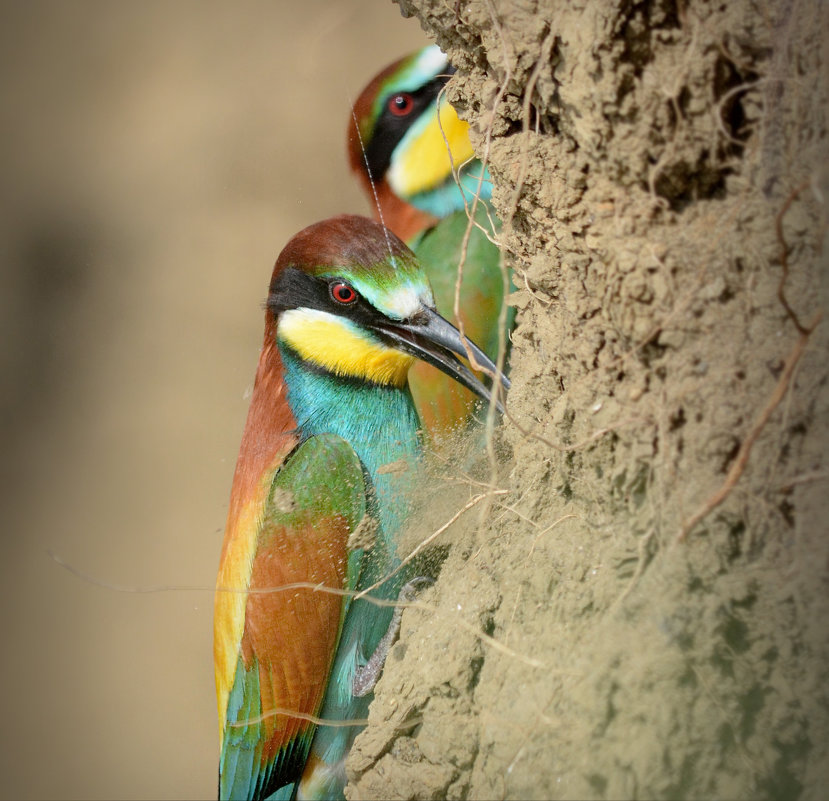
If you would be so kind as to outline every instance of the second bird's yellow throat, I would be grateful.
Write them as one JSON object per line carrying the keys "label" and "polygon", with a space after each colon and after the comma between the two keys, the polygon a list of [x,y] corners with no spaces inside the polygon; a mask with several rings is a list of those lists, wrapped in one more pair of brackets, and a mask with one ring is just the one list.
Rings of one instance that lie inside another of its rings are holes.
{"label": "second bird's yellow throat", "polygon": [[322,311],[306,309],[296,309],[282,312],[278,326],[278,337],[289,346],[304,360],[336,375],[360,379],[371,383],[401,387],[406,383],[408,371],[414,361],[414,357],[371,340],[346,320]]}
{"label": "second bird's yellow throat", "polygon": [[460,119],[452,106],[442,99],[439,113],[440,123],[436,114],[430,115],[428,122],[411,140],[404,139],[405,146],[400,156],[394,158],[387,174],[387,179],[396,193],[403,197],[409,197],[435,188],[445,182],[451,173],[453,163],[456,170],[475,154],[469,140],[468,124]]}

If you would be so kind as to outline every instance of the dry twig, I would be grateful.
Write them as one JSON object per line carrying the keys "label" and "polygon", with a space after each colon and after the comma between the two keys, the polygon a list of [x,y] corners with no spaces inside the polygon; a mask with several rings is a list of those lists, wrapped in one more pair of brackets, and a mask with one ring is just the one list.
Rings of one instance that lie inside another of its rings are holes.
{"label": "dry twig", "polygon": [[796,314],[789,304],[784,293],[784,287],[789,274],[788,261],[788,246],[784,238],[783,225],[783,219],[794,201],[811,183],[811,179],[807,179],[792,191],[782,206],[775,219],[775,231],[781,247],[780,261],[782,273],[777,292],[778,299],[785,309],[788,315],[801,335],[807,335],[812,332],[810,328],[804,328]]}
{"label": "dry twig", "polygon": [[811,334],[819,323],[822,316],[822,311],[816,314],[807,328],[798,327],[801,333],[795,345],[787,358],[782,372],[774,391],[749,432],[743,440],[736,457],[720,489],[712,495],[704,505],[685,522],[676,538],[676,542],[683,542],[692,528],[724,501],[741,477],[747,464],[752,447],[767,423],[772,413],[782,400],[789,386],[795,368],[803,354]]}

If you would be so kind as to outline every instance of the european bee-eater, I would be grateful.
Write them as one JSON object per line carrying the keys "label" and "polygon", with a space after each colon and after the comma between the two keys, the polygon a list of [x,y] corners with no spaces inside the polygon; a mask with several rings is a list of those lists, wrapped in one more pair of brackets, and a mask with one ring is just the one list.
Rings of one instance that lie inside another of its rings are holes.
{"label": "european bee-eater", "polygon": [[[214,650],[221,747],[219,789],[221,798],[341,798],[345,781],[344,760],[359,727],[316,725],[319,719],[335,722],[364,719],[389,640],[392,610],[352,596],[368,587],[375,598],[395,601],[406,583],[403,569],[387,579],[400,563],[394,540],[408,516],[421,453],[418,419],[406,379],[414,360],[425,360],[488,401],[491,394],[455,356],[468,353],[458,331],[436,312],[428,280],[411,251],[382,225],[362,217],[340,216],[305,228],[288,243],[275,264],[266,305],[264,340],[234,478],[215,598]],[[495,374],[493,362],[472,344],[473,357]]]}
{"label": "european bee-eater", "polygon": [[[469,140],[468,129],[441,92],[454,69],[437,46],[427,47],[386,67],[364,89],[355,101],[348,134],[349,164],[368,195],[376,217],[409,244],[428,274],[439,312],[452,320],[459,263],[464,260],[459,306],[463,333],[481,346],[494,361],[499,347],[499,315],[505,295],[499,250],[478,227],[471,228],[464,259],[463,244],[469,222],[467,212],[479,196],[474,220],[486,230],[491,228],[486,201],[492,196],[489,175],[475,155]],[[475,395],[423,362],[414,366],[409,379],[420,416],[429,432],[438,439],[467,423],[476,402]],[[509,330],[513,316],[510,312],[506,325]]]}

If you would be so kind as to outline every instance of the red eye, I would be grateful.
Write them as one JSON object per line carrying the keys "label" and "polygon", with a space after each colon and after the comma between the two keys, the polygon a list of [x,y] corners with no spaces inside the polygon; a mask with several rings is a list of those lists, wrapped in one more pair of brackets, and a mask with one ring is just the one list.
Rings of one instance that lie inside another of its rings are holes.
{"label": "red eye", "polygon": [[388,102],[388,108],[391,113],[396,116],[404,116],[409,114],[414,108],[414,100],[411,94],[405,93],[398,93],[390,98]]}
{"label": "red eye", "polygon": [[333,299],[338,303],[347,305],[356,301],[357,295],[354,289],[346,283],[342,282],[338,282],[330,285],[330,293]]}

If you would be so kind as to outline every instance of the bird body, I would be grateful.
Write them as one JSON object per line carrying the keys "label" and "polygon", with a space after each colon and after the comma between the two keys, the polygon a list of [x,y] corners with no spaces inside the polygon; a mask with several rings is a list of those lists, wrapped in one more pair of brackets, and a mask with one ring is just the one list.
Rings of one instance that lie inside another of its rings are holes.
{"label": "bird body", "polygon": [[[409,249],[379,225],[361,217],[341,216],[309,227],[292,239],[276,261],[266,308],[264,341],[234,480],[217,585],[214,624],[214,649],[221,746],[219,798],[340,798],[345,781],[344,762],[358,726],[316,725],[319,719],[335,722],[365,718],[370,697],[372,658],[389,630],[393,609],[352,595],[367,589],[376,600],[395,601],[406,579],[394,540],[408,516],[421,453],[420,425],[405,377],[415,358],[427,359],[487,399],[488,393],[451,353],[464,353],[459,333],[436,313],[426,277]],[[479,350],[475,356],[494,368]]]}
{"label": "bird body", "polygon": [[[463,334],[481,347],[494,363],[498,359],[500,329],[499,318],[504,296],[504,279],[500,266],[500,254],[497,247],[476,227],[465,238],[469,222],[466,211],[455,212],[418,235],[410,245],[428,274],[438,310],[449,319],[453,319],[459,263],[463,263],[463,280],[459,297],[458,320]],[[436,446],[445,441],[451,443],[455,433],[464,429],[479,404],[475,394],[424,362],[413,365],[410,375],[410,386],[420,418]],[[485,227],[489,226],[488,211],[482,204],[476,211],[475,222]],[[506,320],[507,331],[511,328],[514,315],[509,309]],[[505,334],[505,346],[510,342]]]}
{"label": "bird body", "polygon": [[[476,158],[469,139],[467,122],[461,121],[442,92],[453,69],[437,46],[430,46],[398,61],[381,71],[363,90],[353,106],[353,124],[349,127],[348,152],[351,169],[369,196],[377,217],[411,247],[429,276],[439,313],[452,320],[455,316],[459,264],[463,270],[456,315],[463,334],[479,344],[493,361],[498,355],[501,326],[498,320],[506,291],[498,247],[483,233],[494,228],[487,202],[491,196],[491,182],[485,166]],[[417,363],[410,372],[410,384],[420,416],[435,445],[458,429],[464,428],[475,412],[477,397],[426,363]],[[511,310],[506,316],[505,345],[513,317]]]}

